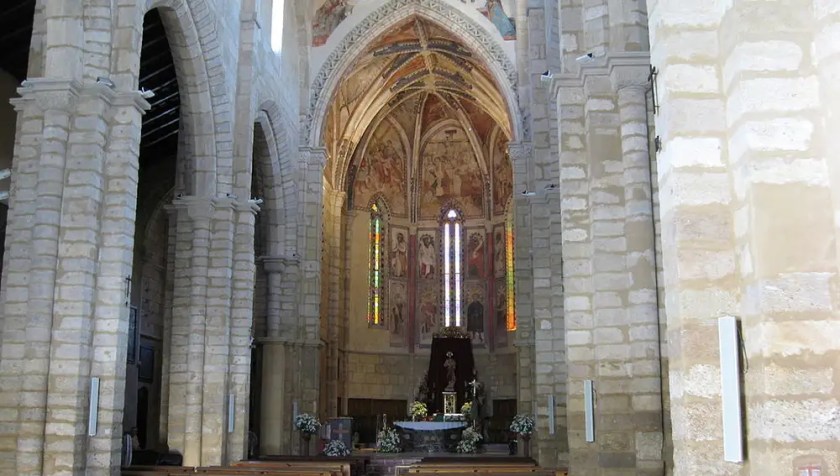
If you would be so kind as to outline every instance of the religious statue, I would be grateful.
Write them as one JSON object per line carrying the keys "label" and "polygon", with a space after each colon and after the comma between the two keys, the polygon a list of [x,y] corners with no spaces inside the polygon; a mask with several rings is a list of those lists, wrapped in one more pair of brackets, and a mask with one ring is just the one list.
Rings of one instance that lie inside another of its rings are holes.
{"label": "religious statue", "polygon": [[486,398],[484,390],[484,384],[478,380],[477,370],[473,369],[473,380],[467,383],[467,400],[472,402],[470,413],[474,426],[482,426],[482,420],[484,408],[486,402]]}
{"label": "religious statue", "polygon": [[414,400],[429,404],[428,403],[430,400],[430,390],[428,384],[428,373],[424,373],[424,374],[419,383],[418,389]]}
{"label": "religious statue", "polygon": [[446,354],[447,358],[444,363],[445,368],[447,373],[447,385],[444,391],[454,391],[456,380],[456,368],[457,364],[453,357],[453,353],[451,351]]}

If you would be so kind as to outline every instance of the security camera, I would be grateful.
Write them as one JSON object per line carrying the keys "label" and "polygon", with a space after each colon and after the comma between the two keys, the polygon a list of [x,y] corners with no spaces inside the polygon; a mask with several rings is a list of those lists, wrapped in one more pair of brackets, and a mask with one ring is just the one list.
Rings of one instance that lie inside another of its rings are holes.
{"label": "security camera", "polygon": [[524,196],[532,196],[536,195],[536,192],[532,191],[524,190],[520,193]]}
{"label": "security camera", "polygon": [[151,90],[148,90],[144,88],[142,88],[139,92],[141,96],[145,99],[149,99],[154,97],[155,96],[155,92]]}
{"label": "security camera", "polygon": [[585,63],[591,61],[592,61],[593,57],[594,57],[593,53],[590,52],[576,58],[577,63]]}

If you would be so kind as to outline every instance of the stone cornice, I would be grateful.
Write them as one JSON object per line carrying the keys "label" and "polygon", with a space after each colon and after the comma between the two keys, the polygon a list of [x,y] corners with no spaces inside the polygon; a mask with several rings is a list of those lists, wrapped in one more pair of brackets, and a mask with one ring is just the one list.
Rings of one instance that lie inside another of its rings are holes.
{"label": "stone cornice", "polygon": [[609,76],[615,90],[619,90],[628,87],[647,87],[647,79],[650,69],[650,55],[648,51],[643,52],[628,52],[612,53],[590,64],[583,64],[577,72],[560,74],[552,78],[550,88],[550,97],[556,99],[561,88],[574,87],[583,87],[589,77],[598,76]]}
{"label": "stone cornice", "polygon": [[143,114],[150,109],[150,105],[139,91],[118,91],[102,83],[83,84],[75,80],[47,78],[31,78],[22,82],[21,87],[16,90],[21,96],[13,99],[9,102],[19,111],[28,103],[33,102],[41,110],[59,109],[69,111],[80,97],[94,97],[106,101],[111,107],[134,107]]}

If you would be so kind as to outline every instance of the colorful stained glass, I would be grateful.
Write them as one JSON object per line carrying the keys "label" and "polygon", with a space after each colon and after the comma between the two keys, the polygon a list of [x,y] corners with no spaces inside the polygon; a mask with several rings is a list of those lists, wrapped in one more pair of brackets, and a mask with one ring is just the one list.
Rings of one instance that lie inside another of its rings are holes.
{"label": "colorful stained glass", "polygon": [[512,220],[508,219],[506,223],[506,273],[507,303],[506,323],[508,331],[515,331],[517,327],[517,321],[515,309],[515,290],[514,267],[514,237]]}
{"label": "colorful stained glass", "polygon": [[382,311],[383,279],[382,277],[383,265],[382,263],[383,259],[383,222],[379,207],[375,203],[371,207],[370,253],[370,294],[368,314],[368,321],[370,325],[383,326]]}

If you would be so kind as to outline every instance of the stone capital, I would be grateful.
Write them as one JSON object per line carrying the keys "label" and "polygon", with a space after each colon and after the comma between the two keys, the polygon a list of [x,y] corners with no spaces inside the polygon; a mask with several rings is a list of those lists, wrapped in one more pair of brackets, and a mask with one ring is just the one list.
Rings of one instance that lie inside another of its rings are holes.
{"label": "stone capital", "polygon": [[216,207],[215,199],[211,197],[203,197],[184,195],[178,194],[173,200],[169,208],[174,214],[180,213],[184,213],[190,218],[194,220],[201,219],[211,220]]}
{"label": "stone capital", "polygon": [[20,96],[9,101],[17,111],[21,111],[28,105],[33,105],[41,111],[56,110],[63,110],[68,111],[73,108],[82,90],[82,85],[78,81],[71,79],[41,78],[32,78],[23,81],[17,91]]}
{"label": "stone capital", "polygon": [[291,268],[299,266],[300,258],[294,253],[289,255],[271,256],[267,256],[259,257],[258,260],[262,265],[264,270],[267,274],[282,274]]}
{"label": "stone capital", "polygon": [[304,159],[304,163],[310,166],[314,166],[323,169],[326,164],[328,156],[327,148],[300,148]]}

